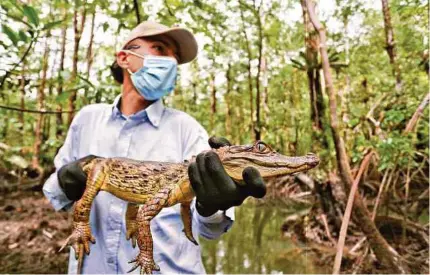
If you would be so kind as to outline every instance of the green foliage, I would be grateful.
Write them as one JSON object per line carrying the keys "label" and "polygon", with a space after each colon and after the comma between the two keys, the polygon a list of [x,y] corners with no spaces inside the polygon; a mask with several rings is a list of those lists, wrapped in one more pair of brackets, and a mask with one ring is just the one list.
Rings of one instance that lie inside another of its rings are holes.
{"label": "green foliage", "polygon": [[64,20],[59,20],[57,21],[49,22],[45,24],[44,25],[42,29],[44,31],[52,29],[57,26],[61,24],[61,22],[62,24]]}
{"label": "green foliage", "polygon": [[21,37],[8,26],[4,24],[3,23],[2,28],[3,32],[6,34],[13,44],[14,45],[16,46]]}
{"label": "green foliage", "polygon": [[31,6],[25,4],[23,7],[23,13],[28,19],[35,27],[38,27],[39,23],[39,21],[38,12]]}
{"label": "green foliage", "polygon": [[6,167],[12,170],[12,169],[17,168],[24,169],[28,167],[29,166],[29,162],[21,155],[21,149],[23,149],[19,146],[14,146],[12,147],[7,144],[0,142],[0,167]]}
{"label": "green foliage", "polygon": [[[177,24],[189,29],[199,37],[199,58],[179,73],[185,76],[185,82],[179,81],[175,93],[165,99],[165,104],[185,111],[195,117],[212,134],[226,136],[236,143],[249,143],[253,141],[252,125],[256,120],[257,81],[260,81],[260,118],[262,138],[277,150],[289,154],[304,154],[313,149],[322,159],[324,172],[336,168],[335,152],[328,123],[328,113],[323,114],[327,121],[321,132],[312,127],[309,87],[306,73],[307,69],[321,69],[321,60],[307,60],[305,54],[305,30],[302,17],[295,21],[289,19],[288,15],[297,5],[297,1],[263,1],[263,6],[259,7],[259,1],[225,1],[167,0],[161,5],[145,0],[139,1],[141,18],[157,21],[168,25]],[[378,169],[404,168],[412,158],[410,165],[416,165],[414,156],[428,151],[428,124],[421,120],[414,135],[405,137],[402,132],[428,89],[428,81],[424,65],[428,41],[426,29],[428,25],[427,5],[421,1],[390,1],[391,12],[403,85],[399,93],[395,93],[395,80],[386,50],[382,11],[369,6],[362,0],[336,1],[335,9],[321,17],[328,31],[329,58],[333,71],[335,90],[339,92],[338,111],[342,133],[352,165],[359,165],[367,148],[375,148],[380,158]],[[5,0],[0,5],[3,38],[0,49],[7,51],[1,61],[7,71],[17,65],[5,81],[0,99],[0,105],[21,106],[21,76],[22,64],[17,63],[31,44],[37,45],[37,50],[31,48],[25,60],[25,109],[37,109],[36,95],[40,84],[43,44],[49,32],[55,34],[47,40],[51,46],[48,76],[45,92],[45,108],[50,110],[67,109],[70,96],[76,90],[77,98],[75,104],[78,109],[87,104],[113,101],[122,89],[110,76],[109,66],[113,61],[117,45],[112,42],[118,37],[118,44],[127,32],[137,24],[133,2],[121,0],[115,2],[96,0],[90,2],[53,0],[49,5],[40,0],[24,5],[14,0]],[[82,39],[78,55],[78,74],[73,81],[71,68],[73,32],[73,11],[75,7],[88,10],[83,36],[89,34],[91,12],[96,11],[95,41],[92,47],[93,62],[90,73],[86,72],[87,64],[88,39]],[[37,116],[33,114],[24,114],[24,125],[18,118],[18,113],[0,111],[8,119],[0,122],[0,135],[13,146],[33,146],[34,136],[21,133],[33,133]],[[57,126],[54,114],[49,117],[42,149],[43,163],[49,163],[64,139],[68,114],[62,114],[63,124]],[[59,34],[64,27],[68,28],[65,70],[59,71],[61,38]],[[260,44],[267,64],[267,90],[263,85],[263,71],[260,80],[256,79]],[[368,112],[376,104],[371,118],[380,122],[381,135],[376,133],[375,125],[369,121]],[[215,76],[216,112],[212,113],[212,76]],[[262,42],[259,31],[259,16],[262,23]],[[230,83],[227,84],[226,73],[229,67]],[[248,64],[251,64],[251,81],[248,74]],[[56,129],[63,130],[63,135],[57,136]],[[327,97],[324,93],[324,104],[328,106]],[[331,21],[338,22],[334,29]],[[251,114],[251,97],[254,110]],[[5,75],[0,71],[0,80]],[[383,96],[383,101],[375,104]]]}
{"label": "green foliage", "polygon": [[380,163],[379,170],[384,170],[388,168],[395,168],[393,167],[401,168],[405,168],[408,164],[408,156],[413,156],[415,149],[410,137],[406,137],[402,135],[398,131],[393,131],[388,138],[380,142],[377,146],[378,153],[381,157]]}

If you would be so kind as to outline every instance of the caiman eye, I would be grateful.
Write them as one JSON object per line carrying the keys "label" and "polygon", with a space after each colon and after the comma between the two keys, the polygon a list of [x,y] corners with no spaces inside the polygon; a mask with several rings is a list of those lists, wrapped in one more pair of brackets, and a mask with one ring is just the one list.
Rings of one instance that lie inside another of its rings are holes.
{"label": "caiman eye", "polygon": [[260,142],[256,144],[256,147],[259,152],[264,152],[267,148],[267,147],[264,143]]}

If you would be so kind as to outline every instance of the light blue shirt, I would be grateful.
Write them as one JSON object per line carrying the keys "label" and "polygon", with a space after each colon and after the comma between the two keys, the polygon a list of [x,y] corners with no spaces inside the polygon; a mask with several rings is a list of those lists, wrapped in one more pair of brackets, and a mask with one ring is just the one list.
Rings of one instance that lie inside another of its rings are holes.
{"label": "light blue shirt", "polygon": [[[91,154],[103,157],[124,157],[144,161],[181,162],[209,148],[207,132],[195,119],[183,112],[163,106],[162,100],[158,100],[144,110],[130,116],[124,116],[118,108],[120,97],[119,95],[112,104],[96,104],[83,107],[76,115],[71,125],[64,143],[54,160],[57,170],[68,163]],[[82,273],[127,273],[134,264],[127,263],[136,257],[139,251],[137,247],[132,249],[131,241],[126,241],[125,214],[128,203],[102,190],[93,201],[90,217],[90,226],[97,243],[90,246],[91,252],[84,259]],[[196,246],[187,239],[182,231],[183,225],[180,216],[180,204],[164,209],[151,221],[151,230],[154,242],[154,261],[161,267],[161,273],[206,273],[201,258],[200,246]],[[211,239],[217,238],[232,226],[234,215],[233,207],[224,213],[220,211],[209,217],[202,217],[197,212],[193,201],[191,209],[193,218],[193,234],[197,240],[198,235]],[[56,210],[71,208],[73,202],[67,199],[59,185],[56,172],[46,182],[42,191]],[[77,273],[77,262],[74,256],[74,250],[70,248],[69,267],[68,272],[73,274]],[[139,273],[140,267],[133,272]]]}

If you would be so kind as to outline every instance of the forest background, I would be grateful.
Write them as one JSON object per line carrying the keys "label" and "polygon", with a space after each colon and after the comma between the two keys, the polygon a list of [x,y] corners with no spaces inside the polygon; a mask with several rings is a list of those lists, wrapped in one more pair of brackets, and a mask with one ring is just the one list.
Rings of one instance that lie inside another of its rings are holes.
{"label": "forest background", "polygon": [[[73,115],[86,104],[111,103],[121,88],[111,77],[109,67],[122,40],[137,23],[146,20],[186,27],[196,35],[199,46],[199,57],[189,64],[181,66],[175,91],[163,100],[166,105],[186,112],[195,117],[211,135],[224,136],[236,144],[245,144],[261,139],[278,151],[288,155],[301,155],[314,151],[322,159],[319,167],[308,174],[308,180],[319,184],[338,182],[347,198],[354,182],[361,183],[354,202],[353,217],[357,223],[368,225],[357,229],[367,236],[375,258],[396,273],[396,255],[383,256],[387,248],[383,238],[373,229],[378,206],[389,216],[400,219],[403,237],[407,234],[406,222],[412,222],[428,231],[428,156],[429,134],[428,107],[429,95],[428,22],[428,2],[415,0],[371,1],[364,0],[296,1],[234,0],[230,1],[172,0],[155,1],[129,0],[106,1],[100,0],[49,1],[31,0],[25,1],[5,0],[0,3],[0,166],[2,199],[10,192],[40,186],[44,178],[53,171],[53,158],[63,142]],[[325,226],[338,239],[341,225],[331,226],[329,221]],[[403,258],[406,268],[416,269]],[[10,238],[4,238],[2,243],[13,244]],[[270,188],[286,190],[274,183]],[[0,207],[9,207],[4,199]],[[332,240],[332,234],[327,233],[326,239]],[[424,254],[428,259],[428,246]]]}

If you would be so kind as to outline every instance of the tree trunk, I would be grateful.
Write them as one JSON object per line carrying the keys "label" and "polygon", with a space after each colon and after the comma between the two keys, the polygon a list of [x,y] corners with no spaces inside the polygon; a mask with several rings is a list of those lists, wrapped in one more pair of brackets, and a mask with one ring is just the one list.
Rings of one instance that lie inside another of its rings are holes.
{"label": "tree trunk", "polygon": [[392,64],[393,70],[393,74],[396,79],[396,91],[400,91],[402,84],[400,68],[397,60],[396,49],[393,27],[392,26],[390,12],[388,0],[381,0],[382,4],[384,20],[386,39],[386,49],[390,59],[390,63]]}
{"label": "tree trunk", "polygon": [[[8,134],[10,115],[7,113],[11,113],[6,110],[3,112],[5,113],[3,119],[3,129],[1,129],[1,135],[0,135],[3,140],[7,140],[7,134]],[[6,91],[9,91],[9,82],[5,82],[4,85],[1,86],[0,89],[2,89],[1,96],[2,94],[2,98],[5,102],[6,106],[9,106],[9,101],[10,103],[9,97],[9,93],[4,92]]]}
{"label": "tree trunk", "polygon": [[[197,84],[196,82],[192,82],[192,89],[193,95],[192,97],[193,109],[196,105],[197,107]],[[186,103],[185,105],[187,105]]]}
{"label": "tree trunk", "polygon": [[[261,96],[260,81],[261,69],[263,54],[263,35],[262,33],[263,29],[261,20],[260,11],[262,3],[260,3],[260,5],[254,12],[257,19],[258,35],[258,39],[257,43],[258,47],[258,67],[256,79],[256,126],[254,131],[255,135],[255,140],[261,140],[261,130],[262,128],[260,116],[260,102]],[[255,6],[255,2],[254,0],[254,4]]]}
{"label": "tree trunk", "polygon": [[[319,41],[318,36],[312,24],[309,19],[308,10],[307,11],[305,0],[301,0],[303,16],[305,31],[305,53],[307,73],[308,79],[308,83],[310,95],[311,113],[311,118],[313,125],[314,129],[322,130],[322,125],[320,117],[320,111],[317,105],[317,90],[320,85],[319,80],[320,79],[316,79],[318,74],[318,53]],[[311,4],[315,7],[314,3]]]}
{"label": "tree trunk", "polygon": [[[336,107],[336,96],[333,85],[327,51],[326,36],[325,31],[321,24],[315,15],[311,0],[306,0],[306,4],[309,14],[310,19],[316,30],[318,31],[321,43],[320,48],[326,88],[329,96],[330,112],[330,124],[336,151],[337,163],[341,178],[345,188],[348,194],[353,182],[353,181],[347,156],[343,140],[340,135]],[[360,225],[363,232],[367,237],[371,247],[380,263],[391,272],[399,274],[410,273],[401,260],[398,254],[386,241],[382,236],[371,219],[368,211],[362,200],[360,195],[356,192],[354,199],[354,211],[355,217]]]}
{"label": "tree trunk", "polygon": [[92,51],[94,36],[95,21],[96,13],[96,7],[94,7],[94,9],[92,12],[91,20],[91,24],[90,39],[86,56],[87,62],[87,78],[91,77],[90,76],[91,67],[93,63],[93,51]]}
{"label": "tree trunk", "polygon": [[[53,54],[54,58],[54,60],[51,67],[50,73],[50,77],[51,81],[49,81],[48,90],[48,98],[52,98],[53,96],[53,92],[55,84],[54,80],[53,82],[52,80],[55,73],[57,60],[58,50],[55,50]],[[43,127],[42,138],[42,143],[47,140],[48,140],[50,136],[51,130],[52,117],[48,115],[49,116],[44,116],[44,120],[42,123]],[[59,39],[56,39],[55,44],[59,44]]]}
{"label": "tree trunk", "polygon": [[[345,73],[345,85],[342,92],[339,92],[339,96],[341,101],[340,104],[340,116],[341,120],[345,122],[349,121],[349,116],[348,118],[349,111],[349,107],[348,100],[347,100],[351,91],[351,78],[348,71],[346,72]],[[345,15],[343,19],[343,28],[344,26],[343,34],[345,41],[345,54],[346,64],[349,65],[350,59],[349,54],[350,56],[350,46],[348,34],[348,28],[349,20],[348,15]],[[344,135],[344,139],[345,139],[347,143],[352,137],[347,135],[349,134],[345,130]]]}
{"label": "tree trunk", "polygon": [[[63,89],[64,80],[63,79],[62,72],[64,72],[64,67],[65,53],[66,47],[67,29],[68,25],[66,24],[65,24],[62,29],[61,36],[61,50],[60,63],[58,77],[58,81],[57,96],[61,96]],[[59,112],[56,115],[56,135],[57,139],[61,139],[62,134],[63,132],[62,128],[63,122],[61,111],[62,111],[62,104],[58,103],[56,110]]]}
{"label": "tree trunk", "polygon": [[51,123],[50,116],[44,116],[44,120],[42,124],[43,126],[42,138],[42,142],[43,142],[49,139],[49,135],[51,126]]}
{"label": "tree trunk", "polygon": [[226,116],[225,131],[227,138],[231,139],[232,135],[231,126],[231,121],[232,113],[230,105],[230,101],[231,85],[231,79],[230,75],[231,69],[231,65],[229,62],[228,67],[226,74],[227,87],[226,92],[224,98],[225,98],[226,110]]}
{"label": "tree trunk", "polygon": [[[318,51],[320,44],[318,35],[312,23],[309,19],[308,9],[307,9],[305,0],[301,0],[305,32],[305,48],[306,68],[310,98],[310,105],[312,126],[315,131],[312,132],[312,136],[313,140],[319,140],[322,148],[328,148],[329,144],[327,138],[324,133],[325,117],[325,107],[320,76],[320,69],[318,57]],[[312,2],[313,8],[315,8],[315,4]]]}
{"label": "tree trunk", "polygon": [[[74,18],[73,22],[74,28],[74,36],[75,34],[74,40],[73,63],[72,69],[71,82],[76,84],[77,80],[79,55],[78,57],[79,48],[79,44],[85,23],[86,17],[86,6],[85,8],[86,3],[84,3],[81,18],[80,27],[78,21],[78,8],[76,5],[74,8]],[[68,105],[70,113],[68,120],[68,125],[70,125],[72,121],[74,116],[75,106],[75,102],[77,94],[77,90],[73,89],[69,98]]]}
{"label": "tree trunk", "polygon": [[[40,84],[37,95],[37,105],[39,110],[43,110],[45,105],[44,102],[45,99],[44,92],[46,84],[47,71],[48,67],[48,61],[50,48],[49,47],[49,39],[50,35],[48,31],[45,43],[45,49],[43,59],[41,83]],[[33,168],[40,168],[40,150],[43,138],[42,134],[43,126],[43,117],[44,119],[43,113],[38,114],[38,118],[35,130],[35,141],[33,147],[33,153],[32,164]]]}
{"label": "tree trunk", "polygon": [[[246,133],[249,130],[247,125],[245,123],[241,123],[246,120],[245,115],[245,108],[246,108],[244,103],[241,99],[243,98],[239,97],[239,100],[235,100],[233,106],[235,106],[236,112],[236,117],[237,121],[242,122],[238,125],[241,127],[237,127],[237,134],[235,135],[237,138],[235,144],[242,144],[245,142],[246,136],[242,133]],[[243,94],[239,85],[236,87],[237,93],[239,95]]]}
{"label": "tree trunk", "polygon": [[139,5],[137,0],[133,0],[135,13],[136,13],[137,24],[136,25],[140,24],[141,20],[139,8]]}
{"label": "tree trunk", "polygon": [[[21,109],[25,109],[25,83],[26,67],[26,63],[24,60],[22,63],[21,75],[20,84],[20,107]],[[25,124],[24,117],[24,112],[19,112],[19,119],[20,125],[19,130],[21,133],[21,139],[23,143],[24,131],[24,122]]]}
{"label": "tree trunk", "polygon": [[[242,8],[240,8],[240,11],[242,23],[242,28],[245,40],[245,43],[248,60],[247,65],[248,78],[248,82],[250,101],[250,112],[251,126],[251,130],[254,134],[255,132],[254,111],[253,87],[252,79],[251,66],[252,54],[250,46],[248,37],[246,32],[245,21]],[[242,4],[241,0],[240,2],[239,0],[240,4]]]}
{"label": "tree trunk", "polygon": [[268,125],[267,118],[268,120],[269,110],[269,103],[268,84],[268,80],[267,63],[267,59],[264,57],[262,60],[262,69],[261,67],[263,77],[262,81],[263,91],[262,97],[263,109],[264,113],[263,114],[263,119]]}
{"label": "tree trunk", "polygon": [[[90,74],[91,68],[93,61],[93,53],[92,49],[94,37],[95,20],[96,14],[96,8],[95,6],[92,12],[91,19],[90,39],[86,55],[87,63],[87,69],[86,76],[88,80],[90,78]],[[86,104],[92,103],[88,100],[88,89],[85,89],[84,99],[85,103]]]}
{"label": "tree trunk", "polygon": [[[289,112],[289,111],[285,106],[284,111],[284,116],[282,117],[287,117],[288,114],[292,116],[292,120],[294,121],[293,129],[295,129],[294,139],[288,143],[288,150],[291,154],[296,155],[299,142],[299,136],[298,134],[300,126],[299,118],[298,118],[296,113],[294,112]],[[290,90],[291,92],[289,98],[290,106],[293,107],[298,105],[299,103],[296,97],[296,95],[300,93],[299,92],[297,88],[299,87],[299,81],[296,80],[297,76],[297,72],[293,70],[292,79],[289,86],[290,86]],[[286,80],[283,84],[284,90],[287,91],[287,83]],[[285,148],[285,145],[283,143],[282,148]],[[283,126],[286,130],[287,128]],[[289,136],[287,131],[287,136]]]}
{"label": "tree trunk", "polygon": [[211,94],[211,111],[210,122],[211,132],[213,133],[215,129],[214,130],[216,112],[217,106],[216,92],[217,92],[215,84],[215,74],[211,74],[210,78]]}

